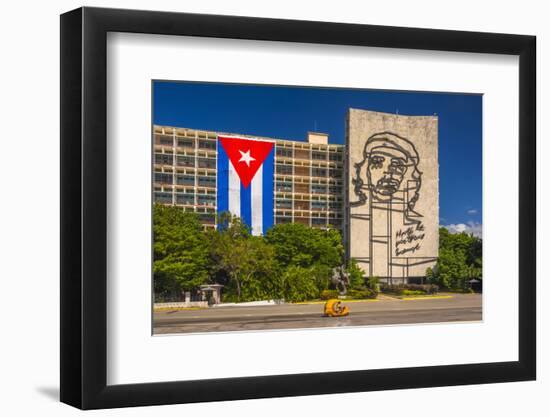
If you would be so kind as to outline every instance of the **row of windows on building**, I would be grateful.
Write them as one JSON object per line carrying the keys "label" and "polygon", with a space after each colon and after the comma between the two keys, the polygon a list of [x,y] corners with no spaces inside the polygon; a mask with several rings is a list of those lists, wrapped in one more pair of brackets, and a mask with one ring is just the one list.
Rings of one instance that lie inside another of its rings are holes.
{"label": "row of windows on building", "polygon": [[[199,139],[198,141],[193,138],[182,138],[178,137],[176,140],[176,147],[194,148],[198,147],[199,149],[210,150],[216,150],[216,141],[214,140]],[[155,144],[164,146],[168,146],[172,147],[174,144],[174,139],[172,136],[160,135],[155,135]]]}
{"label": "row of windows on building", "polygon": [[279,216],[275,216],[275,224],[296,223],[315,226],[324,227],[328,225],[335,228],[340,228],[342,225],[342,219],[333,219],[321,218],[311,217],[313,218],[305,217],[301,217]]}
{"label": "row of windows on building", "polygon": [[[184,205],[212,206],[212,207],[216,206],[216,198],[214,195],[202,194],[197,194],[190,192],[184,192],[182,193],[174,193],[174,200],[175,204]],[[173,204],[173,196],[172,192],[156,191],[154,197],[154,201],[158,203],[165,204]]]}
{"label": "row of windows on building", "polygon": [[[331,161],[342,161],[342,152],[334,151],[321,151],[297,149],[284,148],[276,145],[276,156],[300,159],[311,159],[323,161],[327,159]],[[210,150],[216,150],[216,140],[197,140],[193,138],[176,138],[175,144],[177,147]],[[172,136],[157,136],[155,142],[157,145],[173,147],[174,145],[174,140]]]}
{"label": "row of windows on building", "polygon": [[342,194],[343,190],[341,186],[336,185],[332,185],[320,184],[297,183],[285,182],[281,182],[277,181],[275,185],[275,190],[278,192],[290,192],[308,194],[310,193],[315,194]]}
{"label": "row of windows on building", "polygon": [[[335,201],[321,201],[313,200],[315,201],[303,200],[294,200],[294,210],[323,210],[321,211],[330,210],[342,210],[342,203]],[[293,209],[292,200],[275,200],[275,207],[278,209]]]}
{"label": "row of windows on building", "polygon": [[[309,200],[294,200],[294,207],[293,204],[293,200],[287,199],[275,199],[275,208],[280,209],[311,210],[315,211],[338,210],[342,210],[342,203],[339,201]],[[211,194],[196,193],[192,190],[183,190],[181,191],[177,191],[174,195],[176,204],[191,205],[201,205],[216,206],[216,199],[215,195]],[[155,201],[164,204],[172,204],[172,191],[164,190],[155,192]]]}
{"label": "row of windows on building", "polygon": [[[190,186],[198,186],[216,188],[216,178],[214,175],[210,176],[199,176],[180,174],[176,174],[161,172],[155,172],[154,177],[154,182],[161,184],[172,184]],[[293,183],[290,181],[276,181],[275,187],[276,191],[283,192],[309,193],[318,194],[342,194],[342,189],[341,185],[325,184]]]}
{"label": "row of windows on building", "polygon": [[342,161],[343,156],[342,152],[330,151],[312,151],[300,149],[295,149],[293,150],[289,148],[276,147],[276,154],[278,157],[298,159],[310,159],[322,161],[326,161],[327,159],[330,161]]}
{"label": "row of windows on building", "polygon": [[328,176],[336,178],[341,178],[344,172],[340,169],[334,168],[324,168],[312,167],[310,170],[310,167],[288,165],[276,164],[276,174],[283,175],[311,176],[316,177],[326,177]]}
{"label": "row of windows on building", "polygon": [[[216,176],[203,176],[183,175],[177,174],[179,175],[175,175],[175,185],[196,186],[214,188],[216,187]],[[174,175],[170,173],[162,173],[156,172],[154,175],[154,182],[161,184],[174,184]]]}
{"label": "row of windows on building", "polygon": [[[307,216],[294,217],[286,215],[277,215],[275,218],[275,224],[297,223],[315,227],[325,227],[329,226],[335,228],[341,228],[342,224],[342,219],[338,218],[322,217],[305,217]],[[191,211],[197,213],[199,220],[202,224],[215,226],[216,220],[216,214],[210,210],[210,212],[198,211],[201,209],[186,206],[185,211]]]}
{"label": "row of windows on building", "polygon": [[[342,161],[343,156],[342,152],[331,150],[318,151],[314,150],[285,148],[276,145],[276,156],[298,159],[310,159],[322,161]],[[217,145],[215,140],[185,138],[177,137],[175,143],[176,147],[209,150],[216,150]],[[171,136],[156,135],[155,140],[155,144],[163,146],[174,147],[174,138]]]}
{"label": "row of windows on building", "polygon": [[200,212],[195,210],[191,207],[186,207],[185,206],[184,211],[192,212],[196,212],[197,215],[200,223],[204,226],[208,227],[210,225],[211,227],[215,227],[216,221],[216,216],[214,213],[210,212]]}
{"label": "row of windows on building", "polygon": [[174,165],[183,167],[214,169],[216,169],[216,158],[211,158],[199,157],[191,156],[177,155],[174,162],[174,156],[171,154],[163,154],[155,153],[155,164],[162,165]]}
{"label": "row of windows on building", "polygon": [[[182,167],[216,169],[216,159],[214,158],[177,155],[174,161],[174,155],[170,154],[155,153],[155,164],[160,165],[180,166]],[[342,170],[338,168],[323,168],[317,167],[299,166],[276,164],[276,174],[322,177],[330,176],[333,177],[342,177]]]}
{"label": "row of windows on building", "polygon": [[[216,188],[216,176],[203,176],[183,175],[179,174],[174,176],[172,173],[162,173],[156,172],[154,176],[154,182],[160,184],[191,186],[195,186],[212,188]],[[285,182],[277,181],[275,185],[275,190],[278,192],[291,192],[309,194],[341,194],[343,190],[341,186],[337,185],[318,184],[300,183]]]}

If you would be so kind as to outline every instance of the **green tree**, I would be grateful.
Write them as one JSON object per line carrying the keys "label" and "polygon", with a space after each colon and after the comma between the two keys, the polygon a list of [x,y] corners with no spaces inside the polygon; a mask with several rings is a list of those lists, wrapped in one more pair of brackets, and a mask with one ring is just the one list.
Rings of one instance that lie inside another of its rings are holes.
{"label": "green tree", "polygon": [[224,290],[229,291],[231,286],[235,289],[237,296],[237,301],[240,301],[242,285],[242,274],[246,256],[247,256],[247,248],[246,241],[250,236],[248,227],[242,222],[240,218],[224,213],[218,219],[219,224],[223,225],[218,232],[211,234],[211,256],[216,274],[226,275],[228,287]]}
{"label": "green tree", "polygon": [[[266,243],[262,237],[257,237],[250,234],[249,229],[240,218],[223,213],[219,221],[224,226],[210,235],[211,245],[211,257],[214,267],[214,274],[222,278],[222,282],[226,285],[224,289],[224,300],[245,301],[278,298],[282,292],[280,283],[276,278],[278,267],[275,257],[274,249]],[[224,282],[223,277],[227,278]]]}
{"label": "green tree", "polygon": [[428,268],[426,272],[429,282],[451,289],[467,289],[467,281],[473,278],[482,279],[482,240],[472,234],[462,233],[451,234],[446,228],[440,228],[439,233],[439,256],[437,264],[434,268]]}
{"label": "green tree", "polygon": [[299,302],[318,298],[320,293],[320,292],[315,280],[312,275],[312,269],[294,265],[290,265],[283,273],[282,278],[283,279],[284,297],[286,301]]}
{"label": "green tree", "polygon": [[467,262],[470,267],[470,278],[482,279],[482,241],[479,237],[472,236],[471,244],[467,253]]}
{"label": "green tree", "polygon": [[350,289],[362,289],[366,287],[367,283],[365,279],[364,273],[362,269],[358,265],[357,261],[352,258],[348,264],[347,272],[349,273]]}
{"label": "green tree", "polygon": [[464,252],[447,249],[442,249],[439,254],[438,267],[437,269],[438,273],[439,284],[447,288],[451,288],[455,289],[464,288],[464,284],[467,276],[467,271],[466,258]]}
{"label": "green tree", "polygon": [[273,248],[266,243],[261,237],[252,236],[242,242],[244,247],[244,255],[241,261],[241,266],[238,277],[240,284],[240,292],[237,294],[240,301],[271,299],[281,298],[282,290],[280,282],[275,279],[278,271],[278,265],[275,259]]}
{"label": "green tree", "polygon": [[310,267],[316,264],[320,264],[325,265],[331,268],[336,266],[341,265],[344,250],[340,234],[337,230],[326,230],[311,228],[301,224],[293,223],[276,225],[267,231],[265,238],[268,243],[274,247],[277,260],[281,265],[286,266],[294,265],[304,267]]}
{"label": "green tree", "polygon": [[330,280],[333,268],[342,264],[344,250],[340,233],[335,230],[325,230],[294,223],[295,224],[279,224],[268,230],[265,236],[265,241],[273,248],[275,257],[279,266],[282,294],[287,301],[301,301],[317,298],[322,291],[328,289],[331,284]]}
{"label": "green tree", "polygon": [[209,255],[208,241],[204,237],[203,229],[195,213],[185,212],[180,208],[155,204],[153,210],[154,259],[153,266],[155,293],[160,294],[176,293],[186,290],[191,290],[208,281]]}
{"label": "green tree", "polygon": [[318,263],[309,268],[311,276],[317,288],[319,293],[325,289],[329,288],[331,282],[330,280],[332,273],[332,268],[326,265]]}

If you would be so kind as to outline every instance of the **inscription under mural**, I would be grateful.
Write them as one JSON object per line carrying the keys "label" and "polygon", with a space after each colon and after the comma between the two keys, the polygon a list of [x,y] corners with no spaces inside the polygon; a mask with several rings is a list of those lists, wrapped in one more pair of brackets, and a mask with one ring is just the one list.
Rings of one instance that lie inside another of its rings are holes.
{"label": "inscription under mural", "polygon": [[395,251],[396,256],[400,256],[410,252],[413,253],[420,249],[420,242],[424,239],[425,235],[423,232],[423,228],[420,230],[418,230],[413,227],[409,227],[405,229],[401,229],[396,232]]}

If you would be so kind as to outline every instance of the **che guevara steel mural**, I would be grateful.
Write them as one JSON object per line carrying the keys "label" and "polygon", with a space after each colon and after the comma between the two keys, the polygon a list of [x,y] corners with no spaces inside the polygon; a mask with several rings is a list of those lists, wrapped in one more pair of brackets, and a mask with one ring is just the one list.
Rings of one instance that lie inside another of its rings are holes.
{"label": "che guevara steel mural", "polygon": [[[358,261],[367,275],[376,276],[391,284],[422,281],[427,267],[432,266],[437,258],[437,220],[438,210],[434,206],[438,206],[437,169],[437,118],[433,129],[434,118],[418,118],[355,110],[356,114],[350,114],[348,138],[349,154],[348,166],[349,170],[349,229],[348,234],[350,255]],[[423,190],[424,168],[429,171],[430,185],[427,190]],[[380,130],[372,133],[373,129],[390,127],[396,130]],[[416,138],[415,142],[402,133],[410,133]],[[425,217],[422,206],[427,207],[429,219]],[[420,149],[431,154],[424,159]]]}

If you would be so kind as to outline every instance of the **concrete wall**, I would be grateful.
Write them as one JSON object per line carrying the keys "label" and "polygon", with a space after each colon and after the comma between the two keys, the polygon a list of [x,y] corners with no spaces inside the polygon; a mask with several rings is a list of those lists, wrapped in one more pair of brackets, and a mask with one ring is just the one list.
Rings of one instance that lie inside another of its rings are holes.
{"label": "concrete wall", "polygon": [[438,254],[439,201],[438,180],[438,116],[406,116],[355,109],[350,109],[348,115],[346,141],[347,176],[345,237],[348,255],[356,259],[367,275],[376,276],[393,284],[412,281],[425,275],[426,268],[434,266]]}
{"label": "concrete wall", "polygon": [[328,134],[317,132],[308,132],[308,142],[314,144],[318,144],[327,145],[328,143]]}

